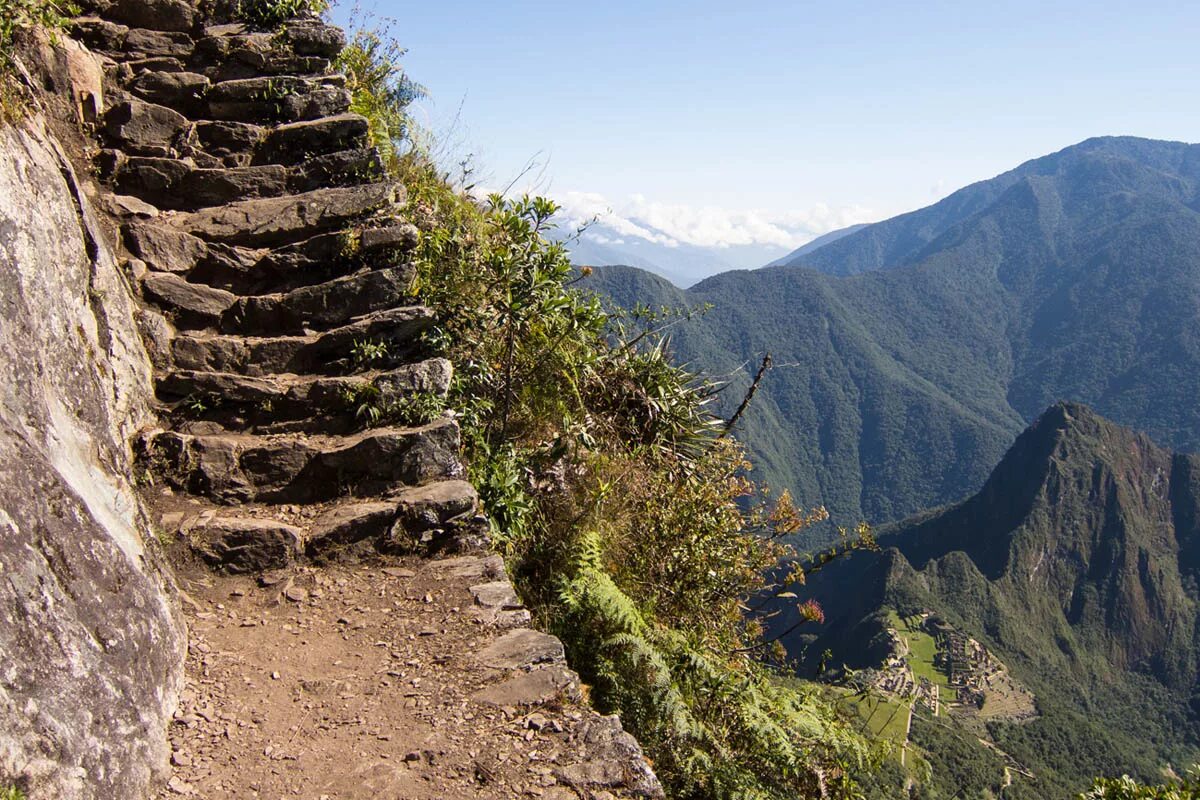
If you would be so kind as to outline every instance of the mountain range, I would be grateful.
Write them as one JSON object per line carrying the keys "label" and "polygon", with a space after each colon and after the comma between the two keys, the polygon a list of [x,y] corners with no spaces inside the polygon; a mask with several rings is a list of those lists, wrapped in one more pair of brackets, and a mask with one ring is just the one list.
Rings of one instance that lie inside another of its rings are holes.
{"label": "mountain range", "polygon": [[1088,140],[956,192],[933,206],[865,227],[798,255],[783,267],[722,273],[683,291],[658,277],[629,267],[601,267],[584,284],[620,305],[683,306],[709,311],[671,327],[671,345],[681,361],[730,383],[719,400],[722,413],[733,412],[765,352],[775,361],[737,431],[758,464],[758,478],[791,491],[804,504],[824,503],[838,524],[884,523],[967,496],[979,488],[1020,431],[1050,404],[1062,398],[1086,403],[1111,420],[1145,431],[1157,444],[1185,451],[1200,446],[1200,173],[1200,145],[1112,136]]}
{"label": "mountain range", "polygon": [[[1200,729],[1200,583],[1200,457],[1166,451],[1144,435],[1113,424],[1082,405],[1060,402],[1045,412],[1019,437],[977,494],[957,504],[916,516],[879,531],[879,552],[858,552],[817,571],[800,591],[802,599],[816,599],[827,612],[819,630],[798,629],[783,640],[811,675],[822,660],[860,670],[883,663],[891,649],[889,613],[905,616],[933,612],[963,633],[983,641],[1037,697],[1037,719],[1014,722],[986,715],[973,734],[990,740],[1034,776],[1006,790],[1004,797],[1069,798],[1084,788],[1089,776],[1126,772],[1153,780],[1167,763],[1181,772],[1197,758]],[[772,627],[785,632],[797,622],[793,607],[780,602]],[[945,763],[947,785],[964,785],[963,764]],[[993,768],[993,785],[1000,786],[1001,773]]]}
{"label": "mountain range", "polygon": [[705,246],[681,241],[643,219],[634,217],[620,219],[638,232],[631,232],[601,218],[592,222],[580,233],[566,228],[557,233],[565,238],[572,262],[578,266],[627,265],[646,270],[664,278],[677,286],[688,287],[707,277],[748,265],[756,265],[780,255],[786,249],[779,246],[756,244],[732,246]]}

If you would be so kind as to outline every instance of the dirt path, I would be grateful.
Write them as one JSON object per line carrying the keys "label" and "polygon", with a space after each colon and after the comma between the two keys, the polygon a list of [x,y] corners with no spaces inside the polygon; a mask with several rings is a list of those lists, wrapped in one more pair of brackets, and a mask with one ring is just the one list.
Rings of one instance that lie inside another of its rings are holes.
{"label": "dirt path", "polygon": [[420,800],[438,798],[612,798],[656,795],[658,787],[635,745],[616,723],[581,704],[577,677],[563,665],[559,641],[520,626],[528,613],[518,609],[497,557],[469,556],[440,561],[394,560],[347,567],[300,568],[259,581],[246,577],[222,577],[199,571],[180,576],[191,633],[184,698],[170,731],[175,776],[159,797]]}

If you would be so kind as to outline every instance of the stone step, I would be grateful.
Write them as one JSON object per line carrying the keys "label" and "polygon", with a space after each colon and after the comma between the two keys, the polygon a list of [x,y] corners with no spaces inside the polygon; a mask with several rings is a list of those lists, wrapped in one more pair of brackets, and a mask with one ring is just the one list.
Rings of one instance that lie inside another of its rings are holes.
{"label": "stone step", "polygon": [[376,263],[394,263],[405,259],[418,241],[418,230],[413,226],[390,217],[370,220],[375,227],[355,227],[318,235],[296,243],[273,249],[240,247],[217,243],[210,243],[156,220],[135,220],[122,227],[123,243],[130,253],[147,264],[149,270],[175,273],[187,277],[190,282],[204,284],[244,296],[283,292],[332,280]]}
{"label": "stone step", "polygon": [[404,199],[404,188],[390,181],[345,188],[320,189],[289,196],[245,200],[213,208],[170,216],[168,221],[176,228],[205,240],[251,247],[275,246],[296,242],[333,229],[347,226],[370,215],[396,208]]}
{"label": "stone step", "polygon": [[406,487],[384,499],[336,505],[314,520],[305,539],[305,555],[324,561],[357,557],[375,552],[410,552],[420,546],[438,546],[439,540],[452,538],[460,527],[474,525],[479,500],[477,492],[471,484],[461,479],[435,482],[416,487]]}
{"label": "stone step", "polygon": [[262,285],[281,286],[307,285],[315,280],[338,275],[354,269],[363,264],[404,258],[418,244],[419,234],[414,225],[402,222],[395,218],[376,218],[369,221],[369,226],[359,226],[317,236],[289,245],[272,249],[255,264],[253,272]]}
{"label": "stone step", "polygon": [[145,101],[169,107],[191,118],[196,118],[205,108],[205,96],[210,87],[211,81],[205,75],[174,68],[172,64],[168,69],[159,70],[151,69],[143,69],[127,80],[126,84],[130,93]]}
{"label": "stone step", "polygon": [[[333,55],[328,55],[330,48],[326,47],[315,53],[298,53],[288,40],[287,25],[280,35],[266,32],[248,31],[244,25],[230,24],[208,27],[197,41],[193,63],[207,76],[216,81],[284,74],[309,75],[322,75],[328,71]],[[332,42],[345,42],[339,29],[331,28]]]}
{"label": "stone step", "polygon": [[116,22],[138,28],[160,31],[185,33],[192,31],[200,20],[200,13],[195,4],[180,0],[117,0],[104,6],[103,13],[106,18]]}
{"label": "stone step", "polygon": [[346,323],[350,319],[399,305],[408,297],[415,270],[411,264],[377,270],[365,270],[324,283],[298,288],[285,293],[240,297],[224,290],[189,282],[181,276],[170,273],[150,272],[142,278],[143,292],[172,315],[177,327],[185,329],[210,328],[226,334],[261,334],[265,332],[301,334],[309,330],[322,330]]}
{"label": "stone step", "polygon": [[222,318],[220,328],[226,332],[250,333],[268,331],[283,333],[302,333],[309,329],[321,330],[344,324],[350,319],[397,306],[411,298],[411,288],[416,268],[410,263],[384,269],[365,270],[324,283],[295,289],[285,293],[261,295],[239,299]]}
{"label": "stone step", "polygon": [[246,427],[252,429],[300,420],[312,420],[313,426],[333,430],[326,417],[338,415],[353,418],[365,402],[383,410],[418,396],[446,397],[453,371],[450,362],[442,358],[433,358],[403,365],[391,370],[344,376],[321,376],[280,374],[257,377],[230,373],[177,370],[162,375],[156,381],[159,400],[178,406],[182,401],[197,400],[207,408],[201,418],[225,421],[236,417]]}
{"label": "stone step", "polygon": [[301,527],[267,517],[244,516],[230,509],[214,509],[184,518],[177,532],[210,567],[222,572],[238,574],[262,572],[286,568],[294,564],[302,552],[305,531]]}
{"label": "stone step", "polygon": [[279,165],[224,168],[197,168],[190,159],[133,157],[117,160],[111,182],[117,192],[138,197],[162,209],[190,211],[208,207],[224,205],[241,200],[286,195],[289,191],[289,169]]}
{"label": "stone step", "polygon": [[148,58],[173,58],[183,63],[191,58],[196,43],[188,33],[173,31],[157,31],[145,28],[131,27],[96,16],[86,16],[73,19],[71,26],[71,33],[94,51],[118,61],[129,61]]}
{"label": "stone step", "polygon": [[265,122],[293,122],[319,119],[345,113],[349,110],[351,98],[343,75],[331,75],[318,78],[291,76],[254,77],[221,82],[211,85],[205,95],[205,109],[208,117],[213,120],[251,122],[261,124]]}
{"label": "stone step", "polygon": [[298,336],[256,337],[233,336],[202,333],[177,335],[173,342],[173,358],[177,369],[217,372],[233,372],[257,376],[274,373],[346,374],[367,367],[387,369],[405,362],[416,347],[415,338],[435,321],[432,311],[422,305],[385,310],[367,315],[346,325],[323,333]]}
{"label": "stone step", "polygon": [[385,173],[377,151],[372,147],[314,157],[291,168],[276,164],[227,167],[199,167],[194,158],[125,157],[120,153],[107,157],[113,165],[108,176],[118,193],[139,197],[161,209],[192,211],[244,200],[303,193],[320,188],[349,186],[378,182]]}
{"label": "stone step", "polygon": [[237,288],[251,281],[255,266],[265,256],[266,250],[242,248],[216,243],[209,243],[155,219],[130,221],[122,226],[122,241],[128,251],[147,264],[150,270],[186,275],[196,283],[201,283],[242,294],[252,293]]}
{"label": "stone step", "polygon": [[110,60],[104,64],[106,84],[110,87],[110,94],[115,87],[129,87],[142,72],[190,72],[189,68],[182,59],[166,56],[155,56],[143,57],[139,55],[118,61]]}
{"label": "stone step", "polygon": [[183,143],[182,153],[195,159],[199,162],[206,157],[223,166],[231,167],[252,165],[255,150],[266,136],[267,128],[252,123],[211,121],[196,121],[189,133],[187,141]]}
{"label": "stone step", "polygon": [[128,154],[144,156],[173,157],[177,154],[180,141],[192,124],[182,114],[168,107],[139,100],[127,100],[113,105],[104,115],[103,133],[124,152]]}
{"label": "stone step", "polygon": [[296,122],[276,126],[268,131],[255,149],[252,163],[259,164],[278,163],[288,165],[302,162],[314,156],[366,147],[370,144],[369,121],[359,114],[347,113],[316,120]]}
{"label": "stone step", "polygon": [[477,523],[478,496],[471,484],[460,480],[445,480],[414,487],[404,487],[391,495],[370,501],[346,499],[308,506],[251,504],[237,506],[209,506],[191,501],[177,510],[161,513],[158,526],[162,532],[184,540],[205,562],[220,572],[239,574],[263,572],[287,568],[306,555],[322,562],[356,560],[381,553],[411,552],[418,547],[426,549],[452,539],[458,530]]}
{"label": "stone step", "polygon": [[340,53],[346,44],[345,34],[341,28],[327,23],[316,17],[296,17],[283,25],[279,34],[280,40],[298,55],[322,57],[332,59]]}
{"label": "stone step", "polygon": [[148,467],[175,488],[227,502],[312,503],[349,495],[368,496],[435,481],[458,478],[463,470],[458,460],[459,430],[456,421],[445,417],[422,427],[377,429],[346,437],[311,436],[304,434],[265,436],[229,433],[191,434],[174,431],[156,431],[145,435],[140,442],[140,455]]}

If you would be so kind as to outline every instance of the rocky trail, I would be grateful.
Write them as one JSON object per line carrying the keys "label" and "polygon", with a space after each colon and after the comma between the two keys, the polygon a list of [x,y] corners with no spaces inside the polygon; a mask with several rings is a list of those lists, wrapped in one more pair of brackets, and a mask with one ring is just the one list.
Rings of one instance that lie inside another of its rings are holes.
{"label": "rocky trail", "polygon": [[452,798],[600,798],[654,793],[656,784],[635,743],[614,718],[598,716],[583,703],[578,679],[563,663],[562,645],[555,638],[518,625],[526,622],[497,557],[464,556],[438,560],[415,559],[367,567],[299,568],[259,579],[198,575],[184,582],[191,625],[187,686],[172,731],[174,777],[159,797]]}
{"label": "rocky trail", "polygon": [[411,252],[420,233],[401,216],[406,191],[386,176],[365,118],[349,112],[351,94],[330,65],[344,43],[343,32],[315,18],[298,18],[275,32],[252,31],[218,13],[210,19],[184,0],[90,2],[71,32],[105,60],[105,98],[93,108],[102,147],[96,159],[107,194],[100,199],[119,224],[128,272],[149,304],[139,320],[154,366],[162,426],[142,433],[137,445],[148,503],[175,558],[190,633],[184,696],[171,728],[173,776],[160,796],[307,798],[610,797],[661,796],[661,788],[637,745],[616,720],[592,712],[556,638],[532,630],[499,558],[487,552],[487,525],[459,460],[459,429],[452,412],[417,413],[446,398],[453,365],[426,352],[421,337],[435,316],[412,296]]}

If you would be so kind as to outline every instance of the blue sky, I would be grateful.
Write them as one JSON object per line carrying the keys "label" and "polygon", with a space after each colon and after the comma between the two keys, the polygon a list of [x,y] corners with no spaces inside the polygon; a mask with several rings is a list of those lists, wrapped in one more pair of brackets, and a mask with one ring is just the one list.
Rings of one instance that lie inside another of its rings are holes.
{"label": "blue sky", "polygon": [[489,184],[505,186],[531,158],[539,161],[540,188],[585,214],[597,207],[689,243],[717,247],[762,239],[785,245],[772,226],[792,236],[791,244],[851,222],[877,219],[921,207],[962,186],[1093,135],[1122,134],[1200,141],[1200,5],[1182,2],[820,3],[735,2],[576,3],[361,0],[362,9],[398,19],[393,31],[408,50],[408,73],[432,92],[418,113],[455,153],[471,152]]}

